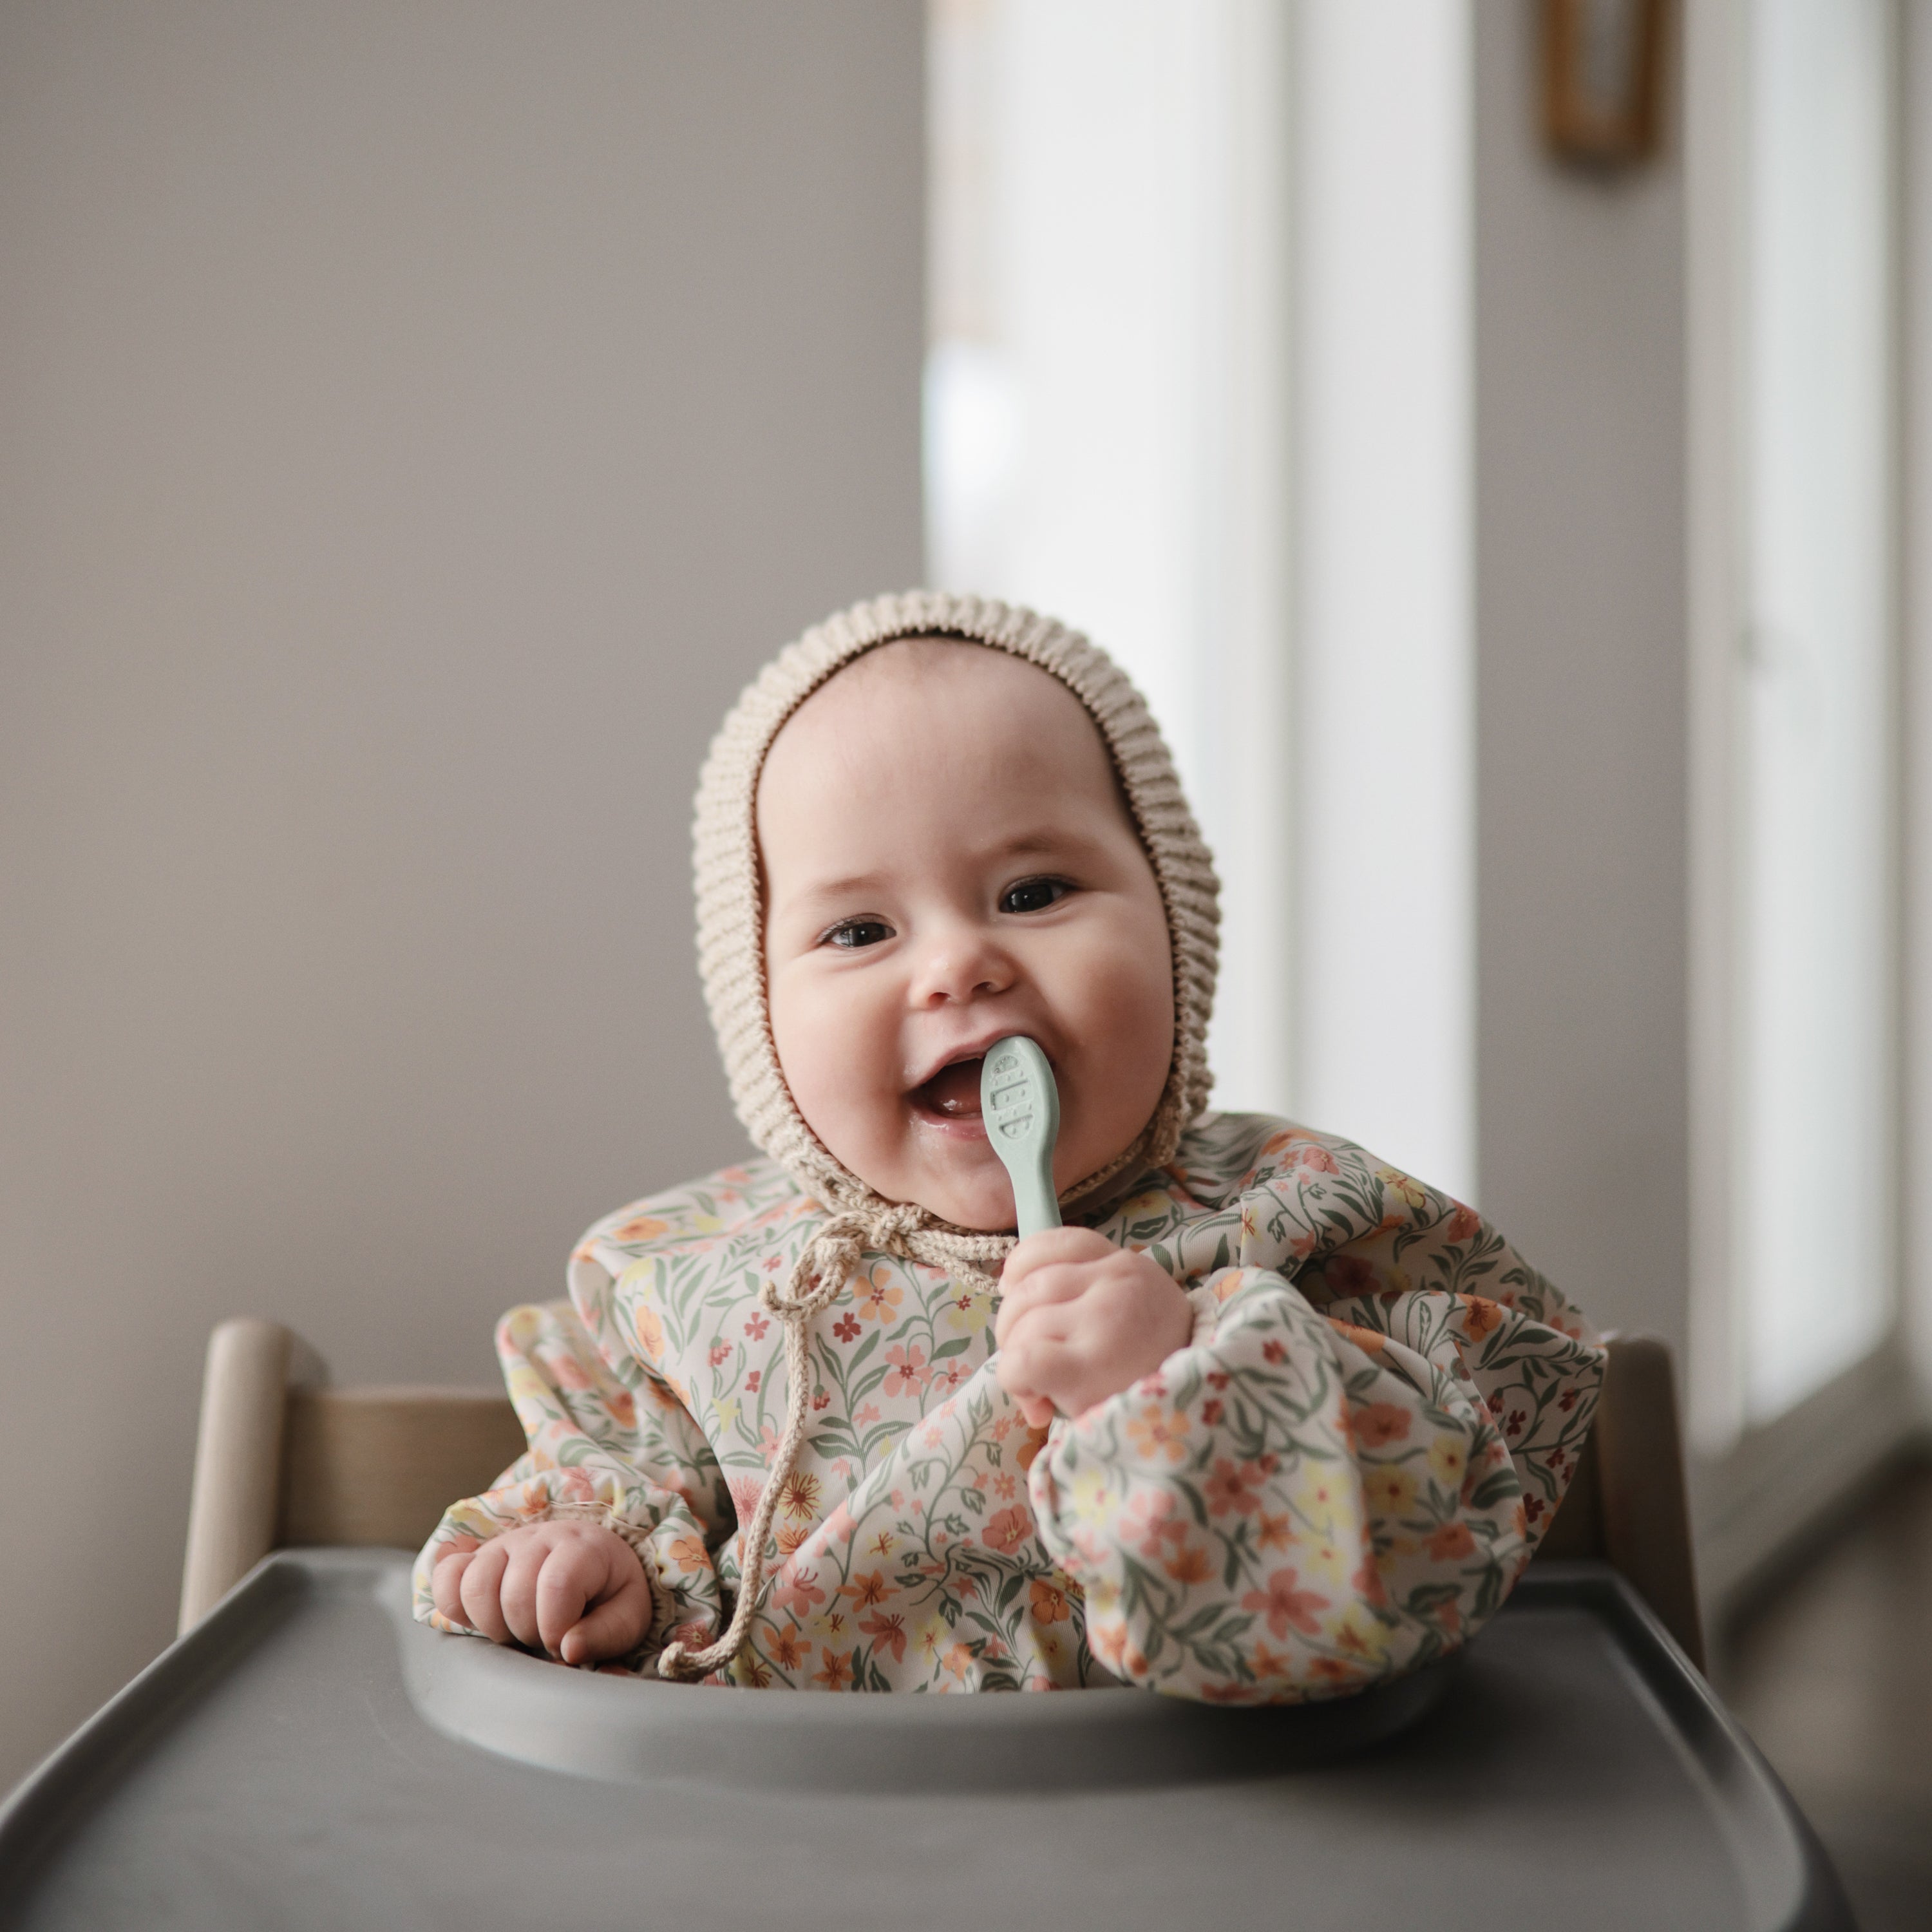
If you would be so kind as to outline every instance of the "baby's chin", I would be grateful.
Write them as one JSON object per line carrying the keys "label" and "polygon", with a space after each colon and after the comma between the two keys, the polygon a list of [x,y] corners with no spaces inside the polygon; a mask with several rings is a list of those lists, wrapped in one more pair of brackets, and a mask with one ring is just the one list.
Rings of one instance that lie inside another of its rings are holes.
{"label": "baby's chin", "polygon": [[[888,1189],[862,1174],[860,1178],[889,1198],[910,1201],[952,1226],[974,1232],[996,1234],[1015,1232],[1016,1211],[1012,1183],[991,1148],[982,1141],[945,1150],[941,1160],[920,1161],[916,1172],[900,1177],[898,1186]],[[1103,1157],[1090,1159],[1080,1172],[1090,1174],[1106,1163]]]}
{"label": "baby's chin", "polygon": [[1016,1209],[1010,1181],[994,1160],[990,1172],[976,1166],[964,1172],[928,1173],[915,1177],[904,1196],[940,1220],[970,1232],[993,1234],[1013,1232]]}

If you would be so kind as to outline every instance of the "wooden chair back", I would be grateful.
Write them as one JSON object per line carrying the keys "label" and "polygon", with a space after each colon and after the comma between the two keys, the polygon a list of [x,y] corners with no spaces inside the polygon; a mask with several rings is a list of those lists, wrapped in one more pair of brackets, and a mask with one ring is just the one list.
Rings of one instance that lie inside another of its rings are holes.
{"label": "wooden chair back", "polygon": [[1684,1462],[1669,1345],[1653,1335],[1612,1335],[1608,1339],[1609,1365],[1592,1432],[1562,1504],[1538,1551],[1537,1561],[1586,1558],[1606,1561],[1623,1574],[1700,1671],[1706,1666],[1703,1635],[1696,1592]]}
{"label": "wooden chair back", "polygon": [[278,1323],[244,1317],[220,1324],[211,1338],[206,1372],[178,1626],[188,1630],[262,1557],[275,1547],[338,1546],[420,1547],[452,1501],[484,1490],[524,1451],[526,1440],[513,1408],[502,1392],[425,1387],[290,1388],[288,1378],[295,1337]]}
{"label": "wooden chair back", "polygon": [[[185,1631],[272,1548],[337,1545],[420,1547],[451,1501],[482,1491],[524,1450],[524,1435],[502,1394],[430,1388],[303,1388],[288,1383],[294,1336],[279,1324],[246,1317],[223,1323],[210,1338],[179,1617]],[[1608,1376],[1592,1435],[1564,1499],[1545,1534],[1538,1558],[1598,1558],[1619,1569],[1700,1669],[1703,1654],[1670,1351],[1656,1337],[1612,1336]]]}

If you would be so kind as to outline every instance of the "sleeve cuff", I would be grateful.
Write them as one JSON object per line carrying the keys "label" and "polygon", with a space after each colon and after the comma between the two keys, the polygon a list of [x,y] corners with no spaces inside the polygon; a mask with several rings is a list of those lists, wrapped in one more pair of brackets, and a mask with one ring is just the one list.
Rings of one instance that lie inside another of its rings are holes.
{"label": "sleeve cuff", "polygon": [[662,1648],[679,1618],[676,1602],[660,1571],[650,1544],[653,1530],[626,1520],[600,1501],[570,1499],[551,1504],[548,1513],[550,1520],[583,1520],[608,1528],[625,1541],[637,1554],[652,1594],[654,1615],[637,1655],[649,1654]]}

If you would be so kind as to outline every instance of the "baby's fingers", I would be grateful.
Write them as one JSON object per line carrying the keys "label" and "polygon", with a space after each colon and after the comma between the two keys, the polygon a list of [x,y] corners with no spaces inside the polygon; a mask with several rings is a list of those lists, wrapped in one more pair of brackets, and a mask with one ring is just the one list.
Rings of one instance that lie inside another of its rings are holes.
{"label": "baby's fingers", "polygon": [[431,1579],[433,1600],[436,1610],[448,1621],[467,1626],[470,1621],[462,1606],[460,1589],[461,1579],[476,1553],[476,1550],[451,1550],[442,1554],[433,1569]]}
{"label": "baby's fingers", "polygon": [[649,1584],[639,1562],[611,1594],[596,1605],[563,1636],[557,1652],[564,1663],[574,1665],[625,1654],[637,1648],[649,1628],[652,1605]]}
{"label": "baby's fingers", "polygon": [[1064,1226],[1038,1232],[1019,1242],[1006,1257],[1000,1278],[1003,1294],[1018,1288],[1029,1274],[1042,1268],[1068,1262],[1088,1262],[1104,1259],[1118,1251],[1115,1246],[1093,1229],[1076,1226]]}
{"label": "baby's fingers", "polygon": [[996,1346],[1004,1346],[1022,1318],[1048,1306],[1078,1300],[1092,1283],[1094,1270],[1091,1262],[1052,1262],[1030,1272],[1012,1289],[1003,1291],[994,1326]]}
{"label": "baby's fingers", "polygon": [[536,1580],[533,1606],[537,1633],[544,1650],[559,1656],[566,1634],[576,1627],[604,1576],[605,1567],[599,1553],[573,1538],[554,1546],[548,1551]]}
{"label": "baby's fingers", "polygon": [[460,1619],[495,1643],[508,1642],[511,1634],[500,1605],[502,1582],[509,1553],[500,1536],[485,1543],[464,1566],[458,1582]]}

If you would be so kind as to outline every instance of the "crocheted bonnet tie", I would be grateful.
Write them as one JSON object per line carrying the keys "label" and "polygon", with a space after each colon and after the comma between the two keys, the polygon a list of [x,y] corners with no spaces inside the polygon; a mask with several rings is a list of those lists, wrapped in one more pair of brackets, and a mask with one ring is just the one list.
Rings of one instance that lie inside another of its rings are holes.
{"label": "crocheted bonnet tie", "polygon": [[1208,1096],[1205,1040],[1217,964],[1217,885],[1212,862],[1184,797],[1168,751],[1143,700],[1121,669],[1083,637],[1037,613],[988,600],[914,592],[860,604],[824,621],[787,647],[741,694],[712,744],[698,791],[693,847],[700,972],[736,1112],[752,1138],[829,1215],[803,1247],[784,1287],[764,1283],[763,1305],[782,1322],[788,1380],[787,1422],[741,1545],[741,1583],[729,1625],[718,1642],[695,1650],[673,1642],[658,1660],[662,1676],[688,1682],[724,1668],[740,1650],[764,1583],[773,1514],[805,1439],[810,1397],[809,1323],[839,1295],[866,1253],[882,1253],[992,1281],[1015,1238],[958,1228],[916,1204],[886,1201],[832,1156],[798,1112],[778,1064],[766,1002],[755,803],[762,763],[779,729],[810,694],[863,652],[898,639],[937,636],[1005,651],[1051,674],[1076,694],[1101,730],[1161,893],[1172,944],[1176,1039],[1167,1082],[1153,1115],[1132,1144],[1062,1196],[1078,1202],[1166,1162]]}

